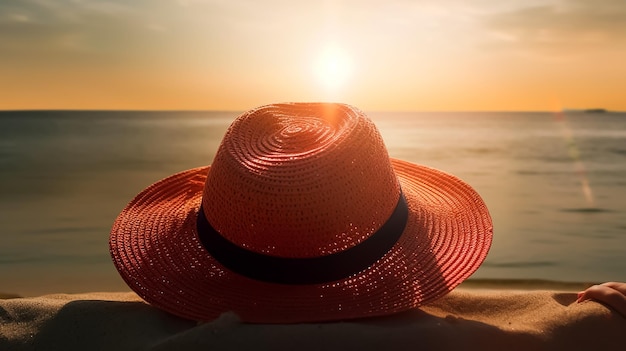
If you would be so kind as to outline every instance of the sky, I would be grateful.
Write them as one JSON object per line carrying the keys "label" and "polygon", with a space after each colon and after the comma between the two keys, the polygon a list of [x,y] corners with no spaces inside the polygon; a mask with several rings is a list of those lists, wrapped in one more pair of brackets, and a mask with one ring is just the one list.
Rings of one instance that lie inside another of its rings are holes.
{"label": "sky", "polygon": [[549,111],[565,108],[603,108],[626,111],[626,0],[330,0],[308,1],[277,0],[257,1],[216,0],[1,0],[0,5],[0,109],[244,110],[269,103],[291,101],[335,101],[348,103],[366,110],[409,111]]}

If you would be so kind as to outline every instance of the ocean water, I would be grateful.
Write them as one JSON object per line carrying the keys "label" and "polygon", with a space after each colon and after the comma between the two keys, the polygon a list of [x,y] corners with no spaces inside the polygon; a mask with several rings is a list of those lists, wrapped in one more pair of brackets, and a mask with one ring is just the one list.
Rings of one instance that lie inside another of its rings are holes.
{"label": "ocean water", "polygon": [[[391,156],[426,165],[454,174],[472,185],[486,201],[494,221],[494,240],[489,256],[472,278],[497,279],[544,279],[562,281],[626,281],[626,114],[542,113],[402,113],[369,112],[382,134]],[[108,235],[114,219],[133,196],[152,183],[176,172],[210,163],[227,127],[239,112],[178,112],[0,111],[0,291],[31,295],[58,292],[105,291],[127,289],[111,262],[108,250]]]}

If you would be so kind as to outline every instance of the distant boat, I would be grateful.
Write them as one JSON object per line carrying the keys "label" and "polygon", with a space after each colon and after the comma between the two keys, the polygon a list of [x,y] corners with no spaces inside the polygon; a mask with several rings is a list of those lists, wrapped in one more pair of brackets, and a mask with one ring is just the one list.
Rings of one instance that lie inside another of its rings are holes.
{"label": "distant boat", "polygon": [[609,112],[609,111],[603,108],[592,108],[588,109],[563,109],[562,112],[565,113],[605,113]]}
{"label": "distant boat", "polygon": [[609,112],[605,109],[601,108],[595,108],[591,109],[585,109],[584,112],[587,113],[604,113]]}

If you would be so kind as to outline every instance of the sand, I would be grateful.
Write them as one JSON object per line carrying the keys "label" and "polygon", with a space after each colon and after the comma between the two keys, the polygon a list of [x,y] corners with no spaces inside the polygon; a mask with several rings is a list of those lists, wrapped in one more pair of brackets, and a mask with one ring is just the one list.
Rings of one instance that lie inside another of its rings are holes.
{"label": "sand", "polygon": [[592,301],[577,303],[575,292],[513,290],[509,289],[477,289],[459,288],[429,306],[382,318],[373,318],[331,323],[319,323],[288,325],[257,325],[240,323],[234,314],[225,314],[213,322],[200,324],[175,317],[160,311],[146,304],[132,292],[72,294],[61,294],[0,300],[0,350],[214,350],[453,350],[597,350],[607,347],[623,349],[626,342],[626,319],[602,304]]}

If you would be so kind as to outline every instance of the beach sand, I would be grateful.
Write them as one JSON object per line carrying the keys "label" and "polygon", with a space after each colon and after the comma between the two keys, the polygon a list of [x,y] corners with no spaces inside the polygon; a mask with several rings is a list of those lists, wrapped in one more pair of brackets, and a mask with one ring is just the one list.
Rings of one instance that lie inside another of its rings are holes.
{"label": "beach sand", "polygon": [[284,325],[241,324],[234,314],[225,314],[213,322],[200,324],[175,317],[151,307],[132,292],[65,294],[0,300],[0,350],[173,350],[354,350],[597,350],[606,347],[621,349],[626,341],[626,319],[602,304],[592,301],[576,303],[576,285],[559,286],[566,290],[539,290],[517,289],[529,284],[516,285],[510,282],[495,285],[471,283],[459,288],[428,306],[391,316],[338,322]]}

